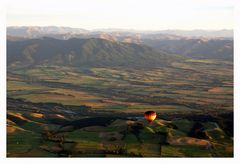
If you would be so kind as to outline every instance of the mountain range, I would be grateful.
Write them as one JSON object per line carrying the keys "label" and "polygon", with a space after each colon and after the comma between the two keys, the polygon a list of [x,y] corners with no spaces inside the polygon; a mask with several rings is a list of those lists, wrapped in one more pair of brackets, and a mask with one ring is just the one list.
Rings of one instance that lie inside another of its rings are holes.
{"label": "mountain range", "polygon": [[196,38],[203,38],[201,37],[210,38],[223,38],[232,39],[233,37],[233,30],[225,30],[227,29],[219,30],[172,30],[150,31],[139,31],[135,30],[113,29],[104,29],[88,30],[80,28],[63,27],[51,26],[10,26],[8,27],[7,28],[7,35],[11,35],[15,36],[31,38],[42,37],[50,34],[53,35],[63,35],[62,37],[66,39],[70,39],[67,37],[71,36],[71,37],[79,35],[79,37],[82,37],[87,36],[91,37],[91,35],[109,34],[115,37],[132,37],[137,36],[135,37],[140,37],[143,39],[155,39],[159,37],[160,36],[164,38],[167,37],[177,38],[181,37]]}
{"label": "mountain range", "polygon": [[81,66],[160,66],[165,65],[174,60],[182,59],[181,57],[176,55],[171,55],[164,52],[157,51],[152,48],[148,46],[131,43],[115,42],[110,41],[102,39],[95,38],[89,39],[80,39],[74,38],[67,40],[61,40],[50,38],[45,37],[40,39],[33,39],[18,41],[7,41],[7,60],[8,64],[18,63],[26,65],[39,64],[56,64],[60,65]]}
{"label": "mountain range", "polygon": [[216,59],[233,60],[233,41],[231,40],[208,39],[191,39],[171,40],[168,39],[164,40],[158,40],[146,39],[143,43],[157,50],[162,51],[173,54],[178,54],[183,56],[192,58],[197,59]]}
{"label": "mountain range", "polygon": [[7,60],[8,64],[18,63],[26,65],[49,63],[54,64],[77,66],[132,66],[158,66],[167,65],[171,62],[185,58],[202,59],[216,59],[233,61],[233,44],[232,31],[230,30],[215,31],[211,33],[211,31],[198,30],[196,34],[192,31],[167,30],[163,31],[146,31],[142,32],[136,31],[126,31],[122,30],[114,31],[115,30],[90,31],[78,28],[62,27],[48,26],[50,27],[7,27]]}

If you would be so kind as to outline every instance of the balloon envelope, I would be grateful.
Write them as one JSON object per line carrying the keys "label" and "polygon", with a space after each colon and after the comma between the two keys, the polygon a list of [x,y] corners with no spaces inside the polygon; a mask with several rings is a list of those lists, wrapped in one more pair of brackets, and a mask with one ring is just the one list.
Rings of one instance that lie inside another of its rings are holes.
{"label": "balloon envelope", "polygon": [[156,112],[152,111],[148,111],[144,113],[144,116],[145,118],[149,123],[153,121],[153,119],[154,121],[157,115]]}

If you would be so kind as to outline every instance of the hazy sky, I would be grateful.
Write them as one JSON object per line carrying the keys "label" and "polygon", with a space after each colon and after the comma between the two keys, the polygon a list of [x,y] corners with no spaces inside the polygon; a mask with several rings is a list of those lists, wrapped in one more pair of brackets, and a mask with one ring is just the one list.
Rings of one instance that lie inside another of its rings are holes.
{"label": "hazy sky", "polygon": [[176,29],[182,29],[186,30],[197,29],[233,29],[234,15],[233,0],[28,0],[8,0],[7,5],[7,26],[21,26],[25,25],[27,26],[32,25],[45,26],[50,25],[76,27],[88,29],[109,28],[136,29],[137,30],[153,30]]}

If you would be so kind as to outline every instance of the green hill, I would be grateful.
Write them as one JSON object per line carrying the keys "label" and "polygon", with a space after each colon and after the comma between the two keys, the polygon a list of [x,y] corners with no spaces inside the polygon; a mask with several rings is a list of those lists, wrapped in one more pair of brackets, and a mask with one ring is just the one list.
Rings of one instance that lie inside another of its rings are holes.
{"label": "green hill", "polygon": [[33,39],[21,41],[7,41],[7,60],[8,64],[18,63],[26,65],[39,64],[51,64],[73,66],[148,66],[160,66],[169,64],[169,63],[174,60],[180,59],[180,57],[156,51],[148,46],[129,43],[115,42],[108,41],[103,39],[79,39],[59,40],[51,38],[44,38],[40,39]]}
{"label": "green hill", "polygon": [[232,40],[210,39],[176,39],[170,40],[172,39],[161,40],[145,39],[143,43],[157,50],[164,51],[168,53],[175,54],[180,54],[180,55],[196,59],[216,59],[233,60],[233,42]]}

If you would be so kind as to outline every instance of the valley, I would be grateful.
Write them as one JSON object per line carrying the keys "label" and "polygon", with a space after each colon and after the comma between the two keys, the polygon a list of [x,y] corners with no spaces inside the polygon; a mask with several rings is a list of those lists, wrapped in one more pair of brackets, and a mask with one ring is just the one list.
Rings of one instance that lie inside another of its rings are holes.
{"label": "valley", "polygon": [[21,69],[13,67],[9,69],[8,78],[8,97],[21,98],[34,102],[52,102],[61,103],[65,105],[86,105],[91,107],[95,110],[117,110],[131,112],[141,112],[150,109],[160,112],[162,111],[167,112],[171,111],[178,112],[193,112],[213,110],[221,111],[223,110],[232,111],[233,86],[232,71],[232,64],[226,61],[188,60],[183,63],[173,63],[170,67],[150,68],[89,68],[50,66],[41,66],[22,68]]}
{"label": "valley", "polygon": [[[8,68],[8,90],[7,94],[8,98],[8,156],[29,157],[103,157],[181,157],[185,156],[192,157],[227,157],[233,155],[233,108],[233,92],[232,63],[227,61],[201,60],[192,59],[179,63],[175,62],[169,67],[148,68],[132,67],[69,67],[53,65],[38,65],[30,67],[12,66]],[[157,118],[151,125],[144,120],[143,114],[146,110],[153,110],[157,112]],[[200,125],[201,133],[194,132]]]}
{"label": "valley", "polygon": [[[233,41],[228,38],[207,38],[203,37],[197,38],[190,38],[171,34],[155,33],[149,34],[145,33],[139,34],[132,32],[96,32],[91,32],[80,29],[75,29],[75,33],[57,33],[55,28],[37,28],[38,32],[32,32],[24,29],[12,28],[9,33],[16,36],[7,36],[7,157],[233,157],[233,142],[234,138],[233,123],[234,110],[233,103]],[[149,123],[143,118],[146,111],[155,111],[158,115],[153,122]],[[60,28],[60,31],[74,30],[69,28]]]}

